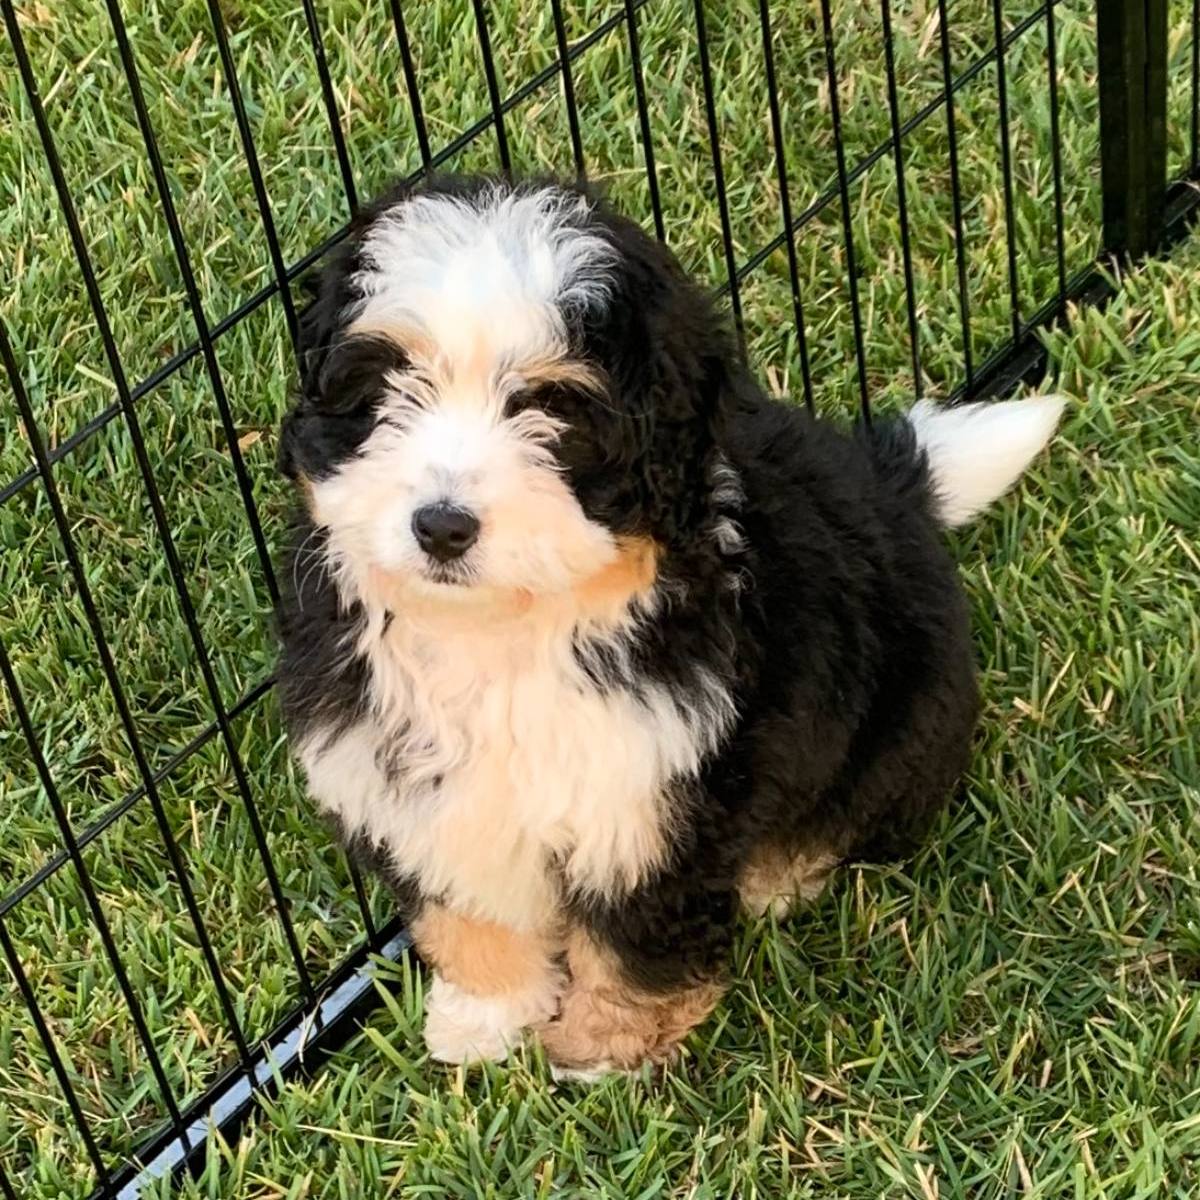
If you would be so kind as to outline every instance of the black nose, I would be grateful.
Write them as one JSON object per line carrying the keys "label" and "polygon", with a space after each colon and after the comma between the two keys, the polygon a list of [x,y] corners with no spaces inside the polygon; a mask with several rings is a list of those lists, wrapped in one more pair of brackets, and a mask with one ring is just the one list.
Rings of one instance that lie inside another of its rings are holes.
{"label": "black nose", "polygon": [[444,503],[440,503],[422,507],[415,512],[412,519],[412,528],[417,541],[423,551],[439,562],[446,562],[460,557],[477,541],[480,529],[480,522],[470,511]]}

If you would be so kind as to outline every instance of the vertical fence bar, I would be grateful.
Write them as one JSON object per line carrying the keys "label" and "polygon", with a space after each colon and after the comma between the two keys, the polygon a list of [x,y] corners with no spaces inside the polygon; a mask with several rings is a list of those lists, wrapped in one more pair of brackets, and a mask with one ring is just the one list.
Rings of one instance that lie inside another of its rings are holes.
{"label": "vertical fence bar", "polygon": [[[119,54],[176,257],[181,270],[208,371],[236,467],[241,467],[238,479],[255,543],[267,575],[273,602],[278,600],[278,590],[247,474],[236,445],[238,439],[195,278],[151,122],[118,0],[106,0]],[[233,735],[203,636],[148,458],[141,469],[154,507],[169,566],[214,713],[220,725],[239,792],[241,796],[275,904],[283,933],[303,988],[310,999],[315,996],[257,808]],[[131,402],[127,411],[132,439],[144,454],[140,428]]]}
{"label": "vertical fence bar", "polygon": [[149,116],[118,0],[107,0],[107,6],[146,155],[154,177],[161,208],[184,285],[189,308],[200,342],[203,358],[219,413],[237,483],[249,521],[257,555],[273,605],[278,603],[279,591],[253,494],[253,488],[238,442],[239,438],[208,323],[170,187]]}
{"label": "vertical fence bar", "polygon": [[1166,118],[1167,0],[1099,0],[1097,11],[1104,251],[1122,258],[1138,258],[1152,249],[1161,237],[1166,189]]}
{"label": "vertical fence bar", "polygon": [[576,174],[579,179],[586,178],[586,167],[574,88],[573,73],[561,0],[550,0],[555,33],[558,59],[562,75],[564,95]]}
{"label": "vertical fence bar", "polygon": [[905,285],[906,307],[915,397],[919,399],[923,391],[921,372],[918,318],[907,202],[906,176],[896,73],[894,42],[890,0],[882,0],[881,12],[890,123],[897,191],[898,215],[900,225],[902,258]]}
{"label": "vertical fence bar", "polygon": [[1046,15],[1047,23],[1047,50],[1051,148],[1055,211],[1055,236],[1058,291],[1058,302],[1061,316],[1065,309],[1067,283],[1065,253],[1065,235],[1059,95],[1058,90],[1058,63],[1055,2],[1047,3]]}
{"label": "vertical fence bar", "polygon": [[704,0],[694,0],[695,21],[700,60],[701,78],[714,178],[716,188],[724,254],[732,310],[740,350],[745,358],[745,334],[739,286],[720,143],[720,133],[714,95],[706,25],[704,13]]}
{"label": "vertical fence bar", "polygon": [[[193,646],[229,759],[269,881],[274,880],[272,894],[282,899],[282,892],[250,788],[216,678],[187,584],[185,571],[182,565],[146,448],[137,412],[96,278],[96,274],[71,196],[32,70],[11,0],[0,0],[27,96],[29,100],[62,212],[96,323],[130,437],[139,472],[143,480],[157,531],[167,558],[167,566]],[[121,692],[118,703],[148,795],[155,806],[157,817],[161,811],[160,830],[169,849],[175,842],[165,812],[161,807],[153,778],[138,739],[136,724]],[[97,611],[92,632],[114,692],[114,699],[120,689]],[[93,608],[83,566],[79,562],[77,578],[81,600],[86,595],[85,607]],[[301,985],[308,997],[315,997],[303,959],[299,958]],[[286,911],[281,911],[280,915],[285,937],[292,926]],[[300,954],[293,931],[288,944],[294,959]],[[240,1050],[246,1045],[239,1029],[234,1024],[235,1038]],[[197,927],[197,934],[206,942],[202,921]],[[119,35],[119,47],[128,52],[128,43]],[[217,964],[209,943],[210,967]],[[115,29],[125,33],[118,14]],[[67,547],[68,557],[74,550],[69,541]],[[139,113],[144,114],[144,101],[139,107]],[[198,906],[193,917],[199,917]],[[227,1014],[234,1013],[231,1005]]]}
{"label": "vertical fence bar", "polygon": [[478,41],[481,53],[501,168],[506,175],[511,174],[511,158],[498,81],[483,0],[472,0]]}
{"label": "vertical fence bar", "polygon": [[660,241],[665,241],[665,231],[645,88],[635,4],[632,0],[624,0],[624,13],[641,138],[647,179],[656,234]]}
{"label": "vertical fence bar", "polygon": [[[262,225],[294,353],[299,355],[298,322],[282,252],[253,136],[245,107],[238,74],[229,43],[224,19],[217,0],[207,0],[209,14],[228,87],[245,160],[251,176]],[[378,939],[360,873],[351,859],[346,861],[369,940],[374,946]],[[246,510],[257,537],[263,537],[255,506]],[[197,319],[203,350],[205,337],[210,336],[201,311]],[[417,99],[414,111],[418,121],[418,136],[425,134]],[[234,436],[231,440],[227,429],[227,437],[238,462],[242,459]],[[165,204],[172,203],[168,189]],[[398,15],[398,0],[392,1]],[[269,579],[274,582],[272,568]]]}
{"label": "vertical fence bar", "polygon": [[321,29],[312,0],[303,0],[303,9],[310,43],[313,53],[328,124],[333,142],[349,210],[352,216],[358,211],[359,203],[346,141],[337,108],[336,99],[328,66]]}
{"label": "vertical fence bar", "polygon": [[[249,1062],[250,1054],[184,865],[125,696],[74,539],[46,457],[44,444],[18,375],[5,325],[0,321],[0,354],[10,377],[52,513],[101,663],[102,670],[114,699],[126,738],[130,745],[171,864],[179,884],[235,1045],[243,1062]],[[79,853],[72,833],[68,834],[68,854],[74,861]],[[0,665],[8,683],[7,659],[0,644]]]}
{"label": "vertical fence bar", "polygon": [[110,1172],[105,1164],[56,1043],[42,1012],[35,993],[7,929],[4,919],[0,917],[0,944],[23,1001],[37,1032],[76,1128],[84,1144],[86,1152],[96,1174],[98,1191],[102,1197],[114,1196]]}
{"label": "vertical fence bar", "polygon": [[274,221],[271,206],[246,109],[236,66],[229,43],[225,23],[218,0],[207,0],[208,11],[229,93],[245,161],[250,175],[270,259],[286,321],[288,334],[294,349],[298,348],[298,323],[287,274],[287,270]]}
{"label": "vertical fence bar", "polygon": [[871,417],[855,254],[852,224],[852,215],[840,110],[839,81],[836,66],[830,0],[821,0],[820,4],[832,127],[835,145],[838,183],[851,308],[861,416],[865,424],[869,424]]}
{"label": "vertical fence bar", "polygon": [[992,11],[995,42],[998,100],[999,108],[1001,160],[1005,215],[1005,231],[1011,307],[1011,326],[1014,343],[1020,339],[1021,329],[1016,238],[1015,206],[1011,152],[1011,136],[1008,101],[1004,26],[1001,0],[992,0]]}
{"label": "vertical fence bar", "polygon": [[1195,173],[1200,167],[1200,0],[1193,0],[1191,14],[1191,139],[1190,172]]}
{"label": "vertical fence bar", "polygon": [[[252,1064],[250,1053],[161,798],[108,645],[83,564],[79,558],[65,513],[59,503],[48,459],[35,421],[29,428],[30,443],[41,475],[103,672],[182,895],[238,1054],[244,1065]],[[13,6],[13,0],[0,0],[0,5],[38,133],[89,300],[123,406],[136,426],[136,418],[120,358],[79,222],[70,195]],[[7,370],[18,380],[5,329],[0,323],[0,349],[4,350]],[[146,459],[139,435],[134,441],[141,465]],[[151,490],[152,504],[157,500],[157,490]],[[148,463],[141,469],[148,474]]]}
{"label": "vertical fence bar", "polygon": [[953,84],[953,76],[947,5],[946,0],[938,0],[940,47],[945,100],[953,216],[965,376],[968,391],[973,387],[974,379],[970,311],[967,281],[966,251]]}
{"label": "vertical fence bar", "polygon": [[[2,638],[0,638],[0,673],[33,762],[36,774],[49,802],[65,848],[73,864],[86,903],[130,1015],[170,1121],[177,1134],[187,1143],[187,1137],[181,1114],[148,1025],[141,1004],[129,978],[114,936],[82,853],[74,835],[70,819],[37,738],[37,733]],[[7,365],[12,357],[4,325],[0,321],[0,347]],[[12,385],[22,393],[22,418],[29,428],[28,400],[15,377]]]}
{"label": "vertical fence bar", "polygon": [[390,0],[390,10],[402,63],[402,67],[422,165],[426,172],[431,168],[432,155],[414,63],[400,0]]}
{"label": "vertical fence bar", "polygon": [[762,42],[774,157],[790,283],[794,325],[796,333],[805,405],[810,414],[814,411],[814,400],[795,242],[795,229],[792,211],[781,113],[775,71],[773,37],[769,9],[769,0],[759,0],[759,20]]}

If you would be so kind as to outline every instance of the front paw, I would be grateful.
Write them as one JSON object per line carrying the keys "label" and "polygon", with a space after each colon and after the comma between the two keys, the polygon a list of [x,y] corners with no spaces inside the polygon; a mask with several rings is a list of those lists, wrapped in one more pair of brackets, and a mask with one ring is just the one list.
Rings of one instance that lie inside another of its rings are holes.
{"label": "front paw", "polygon": [[670,1035],[665,1038],[659,1013],[652,1002],[636,1006],[609,999],[605,996],[579,989],[567,992],[557,1017],[539,1027],[537,1032],[549,1060],[554,1079],[564,1081],[595,1082],[607,1075],[635,1073],[647,1064],[662,1065],[674,1058],[677,1047]]}
{"label": "front paw", "polygon": [[547,1019],[553,1014],[554,998],[545,994],[521,993],[512,996],[486,997],[472,994],[436,975],[427,996],[424,1036],[431,1057],[438,1061],[454,1064],[504,1060],[512,1048],[520,1044],[524,1027]]}

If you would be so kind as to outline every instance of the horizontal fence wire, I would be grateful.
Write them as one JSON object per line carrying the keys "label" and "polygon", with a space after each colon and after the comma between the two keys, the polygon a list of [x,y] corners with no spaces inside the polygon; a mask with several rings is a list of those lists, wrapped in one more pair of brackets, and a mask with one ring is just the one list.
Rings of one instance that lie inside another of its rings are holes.
{"label": "horizontal fence wire", "polygon": [[[996,61],[997,49],[992,46],[950,81],[949,88],[938,93],[900,126],[900,140],[908,137],[945,107],[950,135],[952,180],[959,180],[951,99]],[[840,200],[840,185],[836,183],[818,195],[737,268],[736,279],[740,285],[780,249],[794,243],[795,236]],[[178,351],[130,390],[134,402],[139,402],[202,354],[199,341]],[[53,463],[73,452],[122,415],[120,402],[113,402],[48,452]],[[279,285],[274,281],[262,287],[209,329],[214,342],[236,327],[279,293]],[[346,237],[349,225],[341,227],[291,264],[284,273],[290,284],[301,278]],[[429,169],[439,169],[492,126],[490,115],[479,119],[432,156]],[[509,113],[561,72],[557,60],[513,91],[501,104],[502,113]],[[852,186],[893,150],[894,137],[888,136],[847,171],[846,182]],[[569,58],[573,61],[623,23],[624,13],[609,18],[570,46]],[[1052,0],[1027,15],[1004,35],[1004,47],[1009,48],[1033,28],[1062,0]],[[35,481],[38,473],[31,466],[0,487],[0,504],[5,503]],[[957,181],[951,185],[956,201],[955,230],[961,225],[961,187]],[[427,172],[425,166],[405,178],[404,183],[415,184]],[[962,265],[960,295],[966,296],[965,258]],[[716,287],[716,295],[725,296],[730,286],[727,280]],[[651,0],[626,0],[635,11]],[[971,369],[967,371],[968,393],[975,378]],[[811,379],[806,375],[805,400],[811,392]],[[971,363],[969,344],[965,362]],[[768,7],[760,0],[760,12]]]}
{"label": "horizontal fence wire", "polygon": [[[141,81],[137,52],[120,0],[105,0],[118,60],[195,337],[137,384],[126,374],[12,0],[0,0],[0,10],[108,368],[115,399],[55,446],[47,446],[8,329],[0,322],[0,353],[34,462],[0,488],[0,505],[36,484],[49,505],[69,576],[136,769],[137,784],[80,830],[73,827],[4,640],[0,637],[0,675],[62,843],[35,872],[0,897],[0,947],[60,1090],[101,1197],[114,1196],[136,1176],[136,1164],[107,1162],[9,927],[17,908],[63,868],[72,868],[150,1071],[165,1118],[141,1149],[174,1171],[200,1148],[208,1108],[236,1093],[243,1113],[271,1076],[271,1054],[282,1049],[302,1060],[310,1020],[318,1034],[339,1028],[374,987],[365,972],[368,951],[397,953],[402,941],[394,920],[377,926],[364,880],[351,863],[348,869],[365,936],[321,979],[307,965],[232,722],[263,702],[276,681],[264,678],[231,703],[223,696],[139,422],[139,402],[193,362],[202,364],[264,586],[273,604],[280,595],[252,480],[245,462],[217,348],[218,340],[278,296],[292,353],[298,350],[298,316],[292,287],[347,235],[347,223],[290,264],[285,257],[264,163],[225,12],[219,0],[206,0],[206,10],[269,264],[269,281],[220,319],[210,321]],[[729,201],[729,162],[722,151],[722,94],[704,0],[693,0],[691,24],[698,53],[698,78],[720,234],[724,278],[713,289],[729,306],[744,354],[746,279],[783,249],[804,403],[813,409],[814,385],[797,238],[828,211],[836,213],[853,344],[854,388],[863,421],[871,412],[853,189],[876,164],[891,158],[899,224],[904,313],[915,391],[923,391],[922,352],[905,161],[905,139],[944,112],[963,379],[951,398],[999,393],[1046,362],[1036,334],[1075,301],[1097,299],[1112,285],[1092,267],[1068,274],[1058,75],[1059,53],[1054,0],[1048,0],[1006,30],[1002,0],[988,0],[993,44],[955,72],[948,0],[936,0],[939,92],[906,118],[900,102],[891,0],[877,0],[884,61],[888,136],[855,161],[848,161],[843,125],[844,86],[832,0],[819,0],[814,14],[836,164],[835,178],[798,211],[794,204],[770,0],[756,4],[765,92],[764,128],[770,128],[770,166],[779,194],[776,231],[740,262]],[[123,422],[195,664],[212,719],[152,769],[54,475],[56,465],[114,422]],[[203,958],[235,1055],[203,1095],[181,1108],[84,858],[87,848],[145,799]],[[300,998],[281,1023],[268,1032],[243,1028],[158,787],[215,740],[227,757]],[[660,63],[639,25],[651,0],[629,0],[577,39],[570,39],[562,0],[548,0],[555,50],[553,59],[506,94],[492,39],[495,5],[475,0],[468,10],[487,97],[487,112],[436,150],[403,3],[379,5],[381,26],[398,57],[396,100],[407,107],[420,164],[409,183],[451,162],[460,152],[490,134],[501,171],[512,171],[518,129],[511,115],[543,87],[560,85],[574,173],[586,177],[589,160],[574,71],[582,56],[610,34],[622,32],[635,110],[636,145],[655,235],[668,241],[668,215],[656,157],[654,102]],[[968,246],[956,95],[991,67],[995,68],[1008,299],[1008,341],[985,357],[975,354],[968,289]],[[1055,288],[1051,299],[1020,295],[1008,50],[1044,21],[1054,210]],[[338,90],[327,59],[321,5],[302,0],[304,31],[348,218],[361,204]],[[1190,68],[1190,170],[1200,169],[1200,41],[1193,35]],[[0,1163],[0,1200],[21,1192]],[[1192,0],[1193,25],[1200,24],[1200,0]]]}
{"label": "horizontal fence wire", "polygon": [[[147,794],[147,785],[141,782],[103,812],[100,817],[76,834],[76,842],[82,850],[99,837]],[[66,850],[60,850],[22,883],[0,898],[0,916],[5,915],[71,860]],[[161,784],[179,767],[206,746],[220,731],[214,718],[191,739],[176,751],[158,768],[150,771],[149,778],[153,785]],[[229,708],[229,717],[236,718],[260,700],[275,683],[273,675],[252,688]]]}
{"label": "horizontal fence wire", "polygon": [[[491,127],[493,118],[490,114],[475,121],[433,155],[429,163],[405,178],[404,183],[415,184],[427,171],[440,169]],[[140,401],[196,359],[202,352],[198,341],[178,351],[130,390],[134,402]],[[51,462],[55,462],[76,449],[121,416],[121,403],[117,401],[110,404],[51,451]],[[214,342],[239,325],[279,293],[279,285],[273,281],[257,291],[210,328]],[[284,273],[289,283],[300,279],[343,240],[349,231],[349,224],[342,226],[294,262]],[[559,65],[555,62],[537,73],[511,93],[500,106],[503,115],[511,112],[542,88],[559,73]],[[568,59],[575,60],[625,22],[625,13],[608,18],[570,47]],[[0,488],[0,505],[10,499],[36,480],[36,469],[29,468]],[[651,0],[626,0],[629,7],[636,12]]]}

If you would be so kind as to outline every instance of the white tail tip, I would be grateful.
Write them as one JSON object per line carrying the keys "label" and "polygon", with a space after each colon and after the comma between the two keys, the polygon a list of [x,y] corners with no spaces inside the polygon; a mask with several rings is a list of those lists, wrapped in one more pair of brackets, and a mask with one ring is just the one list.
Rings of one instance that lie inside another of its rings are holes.
{"label": "white tail tip", "polygon": [[1001,402],[984,402],[946,408],[922,399],[909,412],[908,419],[927,458],[940,521],[947,527],[962,525],[1006,492],[1049,440],[1059,422],[1065,403],[1064,397],[1051,395]]}

